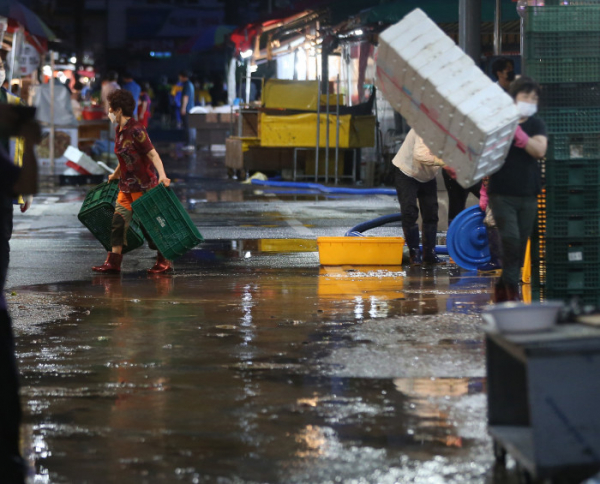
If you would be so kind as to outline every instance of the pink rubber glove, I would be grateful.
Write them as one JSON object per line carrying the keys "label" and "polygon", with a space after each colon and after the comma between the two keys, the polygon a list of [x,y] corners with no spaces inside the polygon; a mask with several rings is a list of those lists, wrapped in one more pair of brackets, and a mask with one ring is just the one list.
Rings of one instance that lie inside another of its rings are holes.
{"label": "pink rubber glove", "polygon": [[520,125],[518,125],[516,131],[514,139],[514,143],[516,147],[521,148],[525,148],[529,140],[529,136],[524,132]]}

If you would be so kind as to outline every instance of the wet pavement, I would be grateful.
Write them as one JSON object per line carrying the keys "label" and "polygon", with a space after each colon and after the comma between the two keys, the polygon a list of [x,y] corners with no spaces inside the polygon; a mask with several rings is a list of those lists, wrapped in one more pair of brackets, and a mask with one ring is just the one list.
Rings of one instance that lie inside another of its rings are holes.
{"label": "wet pavement", "polygon": [[[485,368],[481,309],[489,300],[493,279],[465,272],[448,263],[430,270],[395,267],[319,267],[315,236],[342,234],[354,224],[398,210],[393,197],[317,197],[294,194],[270,194],[225,178],[222,156],[202,154],[187,159],[174,153],[167,166],[178,194],[207,241],[176,262],[175,274],[149,277],[144,270],[152,265],[152,252],[143,248],[126,256],[122,276],[93,275],[89,268],[105,257],[100,246],[75,218],[86,189],[64,188],[40,194],[29,214],[16,216],[8,299],[15,321],[25,415],[23,447],[32,469],[31,482],[40,483],[446,483],[515,482],[513,462],[507,471],[496,467],[486,428]],[[371,232],[398,236],[398,226]]]}

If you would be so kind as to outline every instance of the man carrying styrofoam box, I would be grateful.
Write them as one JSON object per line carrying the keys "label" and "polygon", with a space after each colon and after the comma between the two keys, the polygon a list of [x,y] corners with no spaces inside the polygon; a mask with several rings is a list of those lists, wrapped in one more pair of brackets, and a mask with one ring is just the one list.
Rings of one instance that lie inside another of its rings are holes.
{"label": "man carrying styrofoam box", "polygon": [[380,43],[377,58],[377,74],[379,87],[392,106],[400,112],[435,154],[456,170],[458,182],[465,187],[471,186],[482,178],[498,170],[502,165],[514,136],[519,116],[512,99],[486,76],[462,50],[420,9],[415,9],[402,20],[384,31],[379,38]]}

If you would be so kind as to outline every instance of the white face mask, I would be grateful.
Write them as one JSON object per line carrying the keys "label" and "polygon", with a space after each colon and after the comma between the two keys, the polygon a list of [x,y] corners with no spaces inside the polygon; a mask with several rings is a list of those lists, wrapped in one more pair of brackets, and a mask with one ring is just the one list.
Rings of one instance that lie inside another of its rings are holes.
{"label": "white face mask", "polygon": [[519,114],[523,117],[530,117],[534,115],[537,111],[537,104],[536,104],[520,101],[517,102],[517,107]]}
{"label": "white face mask", "polygon": [[6,78],[6,72],[4,68],[1,68],[0,71],[0,87],[3,84]]}
{"label": "white face mask", "polygon": [[108,118],[110,119],[111,123],[115,124],[117,122],[116,119],[116,115],[114,113],[110,112],[108,114]]}

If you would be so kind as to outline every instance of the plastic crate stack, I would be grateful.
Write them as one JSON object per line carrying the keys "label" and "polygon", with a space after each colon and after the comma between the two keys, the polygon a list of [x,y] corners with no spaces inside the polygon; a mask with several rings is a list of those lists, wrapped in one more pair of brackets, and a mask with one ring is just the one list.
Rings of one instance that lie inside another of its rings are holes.
{"label": "plastic crate stack", "polygon": [[538,236],[540,261],[536,272],[542,296],[548,299],[568,299],[577,296],[586,304],[600,305],[600,1],[583,0],[566,2],[549,0],[544,7],[528,7],[525,22],[524,64],[526,73],[542,85],[540,116],[548,127],[549,147],[543,169],[546,185],[545,192],[541,199]]}

